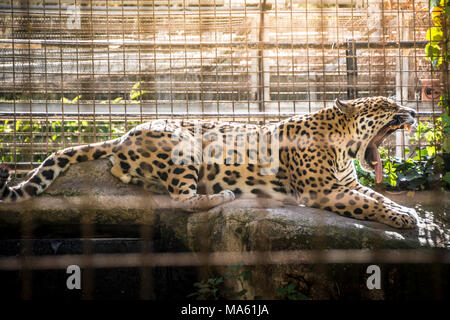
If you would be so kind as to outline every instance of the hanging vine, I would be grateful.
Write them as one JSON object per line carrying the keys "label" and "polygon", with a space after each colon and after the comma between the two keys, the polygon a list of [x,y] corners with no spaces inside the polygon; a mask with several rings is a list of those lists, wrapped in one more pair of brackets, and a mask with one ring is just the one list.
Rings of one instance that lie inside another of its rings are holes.
{"label": "hanging vine", "polygon": [[440,130],[440,141],[436,141],[435,145],[436,163],[441,167],[442,177],[444,187],[450,187],[450,119],[449,115],[450,103],[448,71],[450,59],[449,49],[450,27],[450,4],[448,0],[430,0],[431,18],[433,22],[433,26],[428,29],[426,36],[428,43],[425,48],[426,60],[430,62],[432,70],[440,73],[443,86],[443,91],[439,99],[438,105],[442,108],[442,116],[435,120]]}

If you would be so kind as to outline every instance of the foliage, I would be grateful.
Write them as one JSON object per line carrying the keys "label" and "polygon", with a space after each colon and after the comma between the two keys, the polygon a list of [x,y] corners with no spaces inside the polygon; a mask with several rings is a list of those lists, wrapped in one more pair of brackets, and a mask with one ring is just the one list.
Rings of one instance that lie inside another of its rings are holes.
{"label": "foliage", "polygon": [[[448,141],[447,137],[449,128],[449,116],[445,113],[434,121],[434,126],[429,122],[418,122],[414,136],[410,138],[410,143],[413,147],[413,150],[406,148],[404,152],[415,155],[404,160],[389,156],[387,150],[383,148],[379,148],[380,155],[382,159],[383,171],[383,178],[381,183],[384,188],[394,190],[422,190],[431,188],[441,180],[444,187],[450,185],[448,180],[449,176],[445,167],[446,161],[446,153],[448,156]],[[360,182],[365,186],[373,187],[375,178],[373,173],[366,172],[361,169],[359,162],[355,159],[355,168]]]}
{"label": "foliage", "polygon": [[138,82],[136,83],[135,83],[130,92],[130,100],[134,101],[132,102],[137,102],[136,100],[141,96],[148,92],[145,90],[140,89],[141,83],[142,82]]}
{"label": "foliage", "polygon": [[[2,133],[2,140],[0,144],[0,150],[7,150],[7,152],[1,151],[0,162],[24,162],[31,161],[42,162],[50,152],[61,148],[61,144],[65,146],[91,143],[97,140],[112,139],[120,136],[131,127],[135,126],[140,123],[136,121],[126,121],[58,120],[30,121],[23,120],[6,120],[0,122],[0,133]],[[416,154],[414,158],[404,161],[394,158],[388,157],[386,150],[380,148],[383,164],[384,175],[382,185],[390,189],[423,189],[428,188],[439,179],[439,172],[442,172],[441,176],[444,187],[450,187],[450,169],[449,165],[450,151],[450,117],[444,112],[442,116],[434,120],[434,127],[427,122],[419,123],[415,135],[410,142],[417,145],[422,141],[426,141],[426,147],[413,150]],[[129,92],[129,100],[119,97],[113,100],[113,103],[138,103],[138,99],[148,91],[141,90],[141,82],[136,82]],[[359,181],[366,186],[373,186],[374,174],[363,171],[356,160],[355,165]],[[430,41],[437,42],[442,40],[438,28],[433,26],[426,35]],[[447,112],[450,104],[448,96],[443,93],[438,104]],[[83,96],[79,95],[72,99],[63,97],[61,101],[66,104],[77,104]],[[35,149],[31,149],[33,145],[46,145],[46,150],[40,153]],[[17,142],[30,145],[30,151],[16,147]],[[435,11],[433,21],[440,18]],[[443,12],[448,12],[448,6]],[[435,62],[436,67],[441,63]],[[109,101],[101,101],[106,104]]]}
{"label": "foliage", "polygon": [[196,297],[197,300],[218,300],[221,296],[221,291],[219,291],[223,289],[224,277],[219,277],[217,278],[209,278],[209,279],[194,283],[194,287],[197,288],[195,292],[188,295],[187,297]]}
{"label": "foliage", "polygon": [[361,168],[359,161],[356,158],[354,161],[354,165],[359,182],[363,185],[369,187],[373,187],[375,179],[375,177],[373,173],[365,171]]}
{"label": "foliage", "polygon": [[[244,288],[244,281],[250,280],[251,276],[251,272],[249,271],[242,271],[242,269],[243,265],[237,265],[235,266],[231,266],[227,267],[230,269],[226,272],[226,278],[232,280],[230,279],[235,279],[239,282],[240,286],[242,289],[240,291],[236,292],[230,292],[231,296],[232,299],[241,297],[245,297],[246,293],[247,293],[247,289]],[[225,290],[228,291],[230,290]]]}
{"label": "foliage", "polygon": [[[450,97],[444,92],[440,98],[438,104],[443,110],[442,116],[427,122],[419,122],[414,137],[410,139],[410,143],[415,146],[414,150],[404,150],[414,156],[403,161],[399,159],[387,156],[386,152],[381,152],[383,167],[383,179],[381,183],[387,189],[404,189],[419,190],[432,187],[436,182],[441,181],[443,188],[450,188],[450,119],[449,115]],[[425,59],[431,63],[432,70],[437,71],[441,69],[444,73],[450,59],[448,48],[448,40],[450,36],[450,8],[448,0],[430,0],[431,16],[434,25],[427,30],[426,37],[428,43],[425,48],[426,55]],[[373,186],[374,175],[363,171],[356,160],[355,166],[359,181],[364,185]]]}
{"label": "foliage", "polygon": [[441,124],[442,140],[440,157],[439,161],[442,163],[441,165],[443,169],[443,181],[444,187],[450,188],[450,118],[449,114],[450,108],[450,95],[443,94],[440,98],[439,104],[442,108],[444,112],[443,113],[441,119]]}
{"label": "foliage", "polygon": [[[149,92],[141,89],[141,82],[139,81],[134,84],[129,93],[129,98],[128,100],[123,97],[118,97],[112,100],[112,101],[112,103],[119,103],[124,104],[126,103],[135,104],[139,103],[139,99],[145,94]],[[81,100],[82,96],[80,95],[75,97],[75,98],[71,100],[65,97],[61,97],[61,101],[66,104],[75,104]],[[103,100],[102,99],[101,104],[106,104],[110,102],[111,102],[110,100]]]}
{"label": "foliage", "polygon": [[[44,120],[34,121],[26,120],[8,120],[0,121],[0,132],[1,136],[0,147],[0,161],[5,162],[29,162],[32,153],[33,155],[32,161],[41,162],[47,157],[49,152],[55,151],[63,146],[86,144],[104,140],[117,138],[125,133],[128,129],[137,125],[139,121],[112,121],[104,120],[100,121],[86,120],[62,120]],[[26,144],[27,148],[19,145]]]}
{"label": "foliage", "polygon": [[[210,300],[227,299],[246,298],[247,291],[244,287],[244,281],[250,280],[251,276],[251,272],[242,270],[243,266],[242,264],[234,266],[228,266],[224,277],[222,276],[210,278],[193,284],[198,289],[193,293],[190,294],[186,297],[194,297],[198,300]],[[232,280],[233,279],[237,280],[241,288],[238,292],[234,292],[231,288],[226,287],[224,281],[226,279]]]}
{"label": "foliage", "polygon": [[[450,4],[448,0],[430,0],[431,16],[434,26],[428,29],[426,36],[428,43],[425,48],[426,60],[430,62],[433,70],[440,70],[443,72],[447,72],[450,55],[448,50],[450,35]],[[440,141],[441,145],[437,146],[435,151],[436,157],[436,166],[441,168],[442,174],[442,178],[443,186],[449,188],[450,186],[450,166],[448,163],[450,156],[450,123],[449,116],[450,98],[448,95],[448,88],[446,88],[440,98],[438,105],[442,107],[443,115],[438,120],[437,126],[440,127],[439,133],[442,137],[435,137],[435,141]]]}
{"label": "foliage", "polygon": [[450,8],[448,0],[430,0],[431,16],[434,26],[427,29],[426,38],[429,43],[425,46],[426,60],[430,62],[433,69],[437,69],[441,66],[443,62],[450,62],[450,56],[447,49],[448,44],[448,40],[450,37],[450,28],[447,27],[450,25]]}
{"label": "foliage", "polygon": [[[248,299],[247,295],[248,291],[244,286],[244,281],[247,281],[251,279],[251,271],[247,271],[243,270],[243,264],[232,266],[228,266],[225,276],[212,277],[193,284],[197,290],[186,297],[190,298],[195,298],[198,300],[208,300],[231,299],[242,298],[247,300]],[[283,300],[302,300],[309,298],[297,290],[295,283],[289,283],[287,286],[276,289],[277,298]],[[225,279],[232,280],[237,280],[241,289],[236,292],[225,286]],[[256,296],[252,299],[260,299],[260,296]]]}
{"label": "foliage", "polygon": [[293,283],[289,283],[287,286],[276,289],[276,291],[279,295],[277,297],[278,299],[283,300],[304,300],[309,299],[307,296],[296,290],[296,285]]}
{"label": "foliage", "polygon": [[[439,181],[439,174],[435,173],[435,167],[434,169],[435,160],[433,157],[423,156],[421,160],[406,159],[405,161],[392,157],[387,157],[382,159],[384,172],[381,184],[385,189],[396,190],[422,190],[431,188],[435,183]],[[355,165],[357,172],[359,181],[364,185],[371,187],[374,185],[374,174],[365,172],[361,169],[357,159]]]}
{"label": "foliage", "polygon": [[[48,155],[48,153],[66,146],[93,143],[93,142],[116,138],[122,135],[131,127],[137,126],[140,122],[134,121],[111,121],[75,120],[56,120],[49,119],[45,120],[15,120],[17,121],[10,120],[0,121],[0,132],[2,135],[2,139],[0,143],[0,162],[42,162]],[[129,93],[129,100],[125,100],[121,97],[114,99],[112,103],[139,103],[139,98],[148,91],[140,89],[141,81],[134,84]],[[77,104],[83,96],[79,95],[71,99],[62,96],[61,101],[65,104]],[[29,150],[17,147],[16,144],[25,144],[29,145]],[[108,103],[109,99],[101,102]],[[44,145],[45,147],[35,147]],[[44,149],[44,151],[38,151]]]}

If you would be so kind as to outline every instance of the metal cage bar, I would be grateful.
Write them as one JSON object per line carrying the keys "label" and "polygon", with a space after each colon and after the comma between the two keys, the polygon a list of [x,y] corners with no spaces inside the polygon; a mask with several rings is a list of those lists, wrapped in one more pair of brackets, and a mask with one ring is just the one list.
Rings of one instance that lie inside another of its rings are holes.
{"label": "metal cage bar", "polygon": [[[8,163],[18,178],[42,162],[49,153],[65,147],[115,138],[137,124],[151,119],[166,118],[194,118],[265,123],[274,122],[293,115],[310,113],[331,105],[336,97],[351,99],[375,95],[394,96],[398,101],[417,110],[419,119],[435,125],[442,112],[437,100],[440,94],[449,90],[448,64],[439,72],[425,58],[426,32],[433,24],[428,1],[300,0],[78,0],[0,1],[0,161]],[[23,257],[0,257],[0,270],[23,270],[22,299],[31,298],[32,269],[54,268],[76,262],[86,267],[83,298],[89,299],[94,296],[94,268],[125,267],[136,266],[140,268],[140,298],[151,298],[154,281],[149,268],[161,266],[221,265],[245,260],[248,265],[286,263],[365,263],[376,261],[391,263],[449,262],[448,255],[421,251],[409,252],[321,251],[322,242],[318,239],[318,251],[266,252],[264,262],[258,252],[231,254],[153,253],[151,221],[144,217],[138,233],[143,245],[139,253],[108,256],[93,254],[92,243],[84,241],[82,254],[63,257],[32,257],[33,223],[26,216],[21,225]],[[404,131],[384,143],[389,155],[407,158],[413,153],[405,151],[409,144]],[[80,237],[88,239],[96,236],[92,215],[85,215],[81,222]],[[419,158],[423,149],[437,144],[419,139],[417,143]]]}

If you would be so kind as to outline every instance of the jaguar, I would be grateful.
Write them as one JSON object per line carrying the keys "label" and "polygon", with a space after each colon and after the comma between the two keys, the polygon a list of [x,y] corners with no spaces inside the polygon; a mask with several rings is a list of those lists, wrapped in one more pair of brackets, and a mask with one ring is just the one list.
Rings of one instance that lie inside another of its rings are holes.
{"label": "jaguar", "polygon": [[119,138],[103,142],[67,148],[52,154],[21,183],[15,186],[9,186],[10,172],[6,165],[0,166],[0,203],[17,202],[39,195],[63,172],[72,164],[103,158],[108,158],[112,164],[111,173],[125,183],[141,185],[151,193],[167,192],[175,203],[186,210],[205,210],[232,201],[236,198],[263,198],[328,210],[347,217],[380,222],[395,228],[414,228],[418,220],[415,210],[399,205],[388,198],[359,183],[354,166],[354,159],[358,159],[363,170],[374,172],[376,182],[381,182],[383,175],[382,162],[378,148],[386,137],[398,129],[410,129],[415,122],[415,111],[388,98],[379,96],[344,101],[336,99],[332,106],[311,114],[294,116],[276,123],[261,124],[202,120],[154,120],[138,125]]}

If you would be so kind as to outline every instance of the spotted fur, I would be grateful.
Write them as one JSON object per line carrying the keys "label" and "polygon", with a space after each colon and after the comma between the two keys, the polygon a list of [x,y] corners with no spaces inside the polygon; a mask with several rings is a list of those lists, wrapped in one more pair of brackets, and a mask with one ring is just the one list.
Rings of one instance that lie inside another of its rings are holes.
{"label": "spotted fur", "polygon": [[[8,186],[9,173],[5,166],[0,167],[0,201],[4,203],[25,200],[41,193],[63,172],[72,164],[108,157],[112,163],[111,173],[125,183],[141,184],[152,192],[166,191],[182,207],[194,209],[207,209],[233,200],[237,197],[255,198],[260,197],[292,202],[335,212],[341,215],[358,219],[377,221],[398,228],[413,228],[417,220],[414,209],[406,208],[363,186],[358,182],[353,164],[353,158],[359,159],[364,169],[370,171],[375,170],[364,156],[370,142],[384,126],[396,120],[397,128],[414,121],[414,111],[383,97],[370,97],[343,102],[336,99],[334,106],[309,115],[296,116],[272,125],[261,125],[207,121],[157,120],[139,125],[120,138],[100,143],[66,149],[52,154],[33,172],[28,180],[14,187]],[[267,162],[262,162],[257,140],[249,141],[251,134],[263,135],[278,142],[278,150],[267,149],[262,151]],[[185,148],[179,148],[182,140],[196,143],[195,128],[203,129],[200,152],[186,152]],[[209,152],[213,160],[222,157],[222,162],[206,161],[201,157],[201,153]],[[276,160],[280,164],[275,167],[271,166]],[[173,152],[178,149],[176,162]],[[215,146],[222,139],[223,145]]]}

